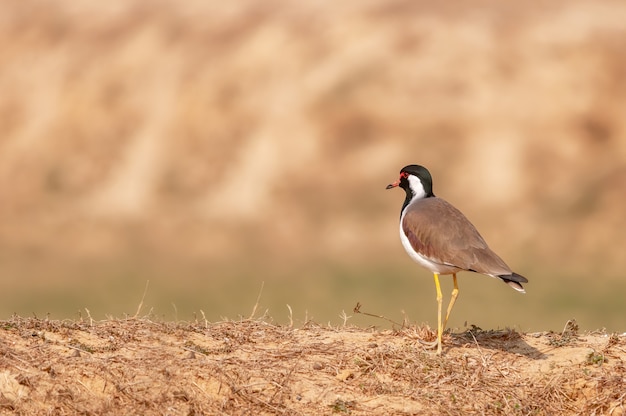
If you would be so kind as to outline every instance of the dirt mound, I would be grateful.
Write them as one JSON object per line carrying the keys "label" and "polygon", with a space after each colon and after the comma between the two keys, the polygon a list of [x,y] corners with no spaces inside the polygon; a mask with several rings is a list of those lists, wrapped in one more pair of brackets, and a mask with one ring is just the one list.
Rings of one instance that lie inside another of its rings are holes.
{"label": "dirt mound", "polygon": [[0,411],[4,414],[163,414],[172,415],[239,414],[599,414],[623,415],[626,337],[601,333],[578,334],[571,325],[562,334],[548,333],[522,334],[512,331],[484,331],[478,328],[446,336],[444,356],[437,356],[423,350],[419,339],[432,339],[434,333],[427,327],[408,327],[398,330],[322,327],[311,322],[299,328],[276,325],[264,319],[220,322],[161,322],[148,319],[93,321],[56,321],[16,318],[0,322]]}

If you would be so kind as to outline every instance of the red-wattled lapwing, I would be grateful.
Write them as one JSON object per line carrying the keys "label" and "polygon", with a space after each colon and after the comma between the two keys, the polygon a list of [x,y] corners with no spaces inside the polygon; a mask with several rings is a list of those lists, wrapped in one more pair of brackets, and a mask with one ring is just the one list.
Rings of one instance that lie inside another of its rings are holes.
{"label": "red-wattled lapwing", "polygon": [[[400,238],[403,246],[412,259],[433,273],[437,292],[438,314],[437,340],[430,345],[437,346],[437,353],[442,354],[442,335],[459,292],[456,274],[461,271],[470,271],[500,279],[519,292],[526,293],[521,283],[529,282],[526,278],[513,272],[497,254],[493,252],[471,222],[457,209],[446,201],[435,196],[432,189],[432,177],[427,169],[418,165],[409,165],[401,169],[399,180],[388,185],[386,190],[400,186],[407,194],[401,211],[400,222]],[[442,324],[442,295],[438,275],[449,275],[452,274],[454,287],[445,318]]]}

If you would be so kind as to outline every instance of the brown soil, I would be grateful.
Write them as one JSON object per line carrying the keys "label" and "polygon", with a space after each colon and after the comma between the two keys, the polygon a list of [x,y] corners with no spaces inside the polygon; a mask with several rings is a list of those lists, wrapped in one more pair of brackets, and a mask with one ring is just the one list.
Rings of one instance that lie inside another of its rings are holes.
{"label": "brown soil", "polygon": [[626,337],[601,333],[578,334],[575,324],[568,323],[563,333],[520,334],[514,331],[484,331],[478,328],[446,336],[444,354],[437,356],[423,349],[419,339],[432,339],[434,333],[427,327],[408,327],[397,330],[364,329],[352,327],[332,328],[309,323],[299,328],[275,325],[266,319],[216,322],[161,322],[146,318],[140,319],[93,321],[55,321],[14,317],[7,321],[0,321],[0,414],[88,415],[127,414],[199,415],[210,414],[348,414],[355,415],[388,414],[623,414],[626,394],[623,386],[625,381]]}

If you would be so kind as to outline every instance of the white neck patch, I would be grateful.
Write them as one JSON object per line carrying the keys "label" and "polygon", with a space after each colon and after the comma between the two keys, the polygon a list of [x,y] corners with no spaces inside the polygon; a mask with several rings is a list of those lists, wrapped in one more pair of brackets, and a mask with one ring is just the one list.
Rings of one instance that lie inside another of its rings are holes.
{"label": "white neck patch", "polygon": [[425,197],[426,197],[426,193],[424,189],[423,185],[420,179],[416,176],[412,175],[408,175],[407,179],[409,183],[409,185],[413,193],[413,197],[412,200],[421,199]]}

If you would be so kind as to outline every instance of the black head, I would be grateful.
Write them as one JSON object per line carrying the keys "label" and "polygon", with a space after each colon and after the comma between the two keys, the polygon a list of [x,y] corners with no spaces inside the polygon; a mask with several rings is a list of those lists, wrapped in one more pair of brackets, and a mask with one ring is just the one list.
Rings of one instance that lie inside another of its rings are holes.
{"label": "black head", "polygon": [[[408,165],[401,169],[399,179],[395,182],[388,185],[386,189],[390,189],[399,186],[404,189],[407,194],[407,197],[411,199],[415,196],[424,197],[430,197],[434,196],[432,188],[432,177],[429,171],[424,167],[420,165]],[[411,176],[419,180],[419,184],[412,179],[410,179]]]}
{"label": "black head", "polygon": [[428,170],[422,166],[418,165],[408,165],[401,169],[399,179],[395,182],[387,186],[386,189],[390,189],[398,186],[405,190],[406,194],[406,197],[401,210],[401,214],[407,206],[414,200],[435,196],[432,190],[432,178]]}

